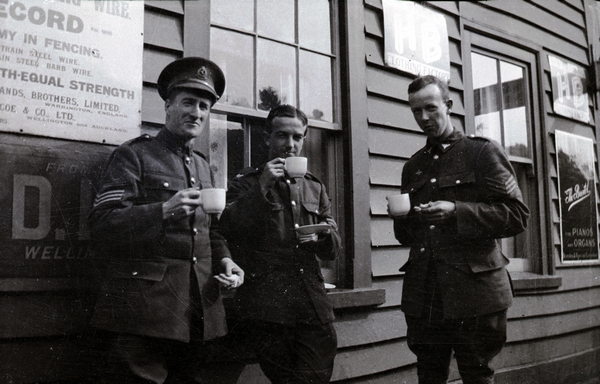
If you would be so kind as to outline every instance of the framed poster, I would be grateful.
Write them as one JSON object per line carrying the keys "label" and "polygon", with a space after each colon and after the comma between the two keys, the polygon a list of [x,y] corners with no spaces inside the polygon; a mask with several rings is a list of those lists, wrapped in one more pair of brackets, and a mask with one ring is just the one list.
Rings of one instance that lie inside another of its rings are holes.
{"label": "framed poster", "polygon": [[21,0],[17,1],[0,1],[0,131],[21,133],[82,141],[116,144],[140,135],[141,113],[144,1],[74,0],[60,1]]}
{"label": "framed poster", "polygon": [[555,131],[556,144],[559,199],[561,246],[561,259],[563,263],[576,263],[599,260],[598,243],[597,205],[595,187],[594,143],[591,139],[558,130]]}

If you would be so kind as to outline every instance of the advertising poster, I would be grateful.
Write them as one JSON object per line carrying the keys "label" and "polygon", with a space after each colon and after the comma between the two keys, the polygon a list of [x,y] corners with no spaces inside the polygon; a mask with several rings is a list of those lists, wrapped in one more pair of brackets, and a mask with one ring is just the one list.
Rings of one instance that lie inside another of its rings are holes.
{"label": "advertising poster", "polygon": [[37,276],[52,277],[73,275],[75,266],[83,266],[88,256],[89,230],[87,223],[87,217],[91,210],[94,197],[94,189],[93,182],[99,178],[111,148],[107,146],[98,146],[93,150],[81,143],[69,142],[56,145],[38,146],[22,145],[17,138],[11,138],[0,144],[0,163],[11,165],[0,167],[0,182],[2,194],[0,198],[0,222],[3,229],[0,233],[0,277],[28,277]]}
{"label": "advertising poster", "polygon": [[0,131],[15,132],[82,141],[116,144],[140,135],[141,111],[144,1],[82,0],[0,0]]}
{"label": "advertising poster", "polygon": [[587,123],[589,122],[589,101],[587,91],[587,78],[585,68],[568,62],[550,55],[548,57],[550,66],[552,81],[553,107],[555,113],[570,118]]}
{"label": "advertising poster", "polygon": [[449,81],[450,73],[449,45],[446,21],[444,16],[412,1],[383,0],[384,20],[384,59],[385,65],[402,71],[421,76],[426,75],[433,75]]}
{"label": "advertising poster", "polygon": [[557,130],[556,134],[556,145],[557,159],[560,219],[562,252],[561,257],[563,263],[567,263],[599,260],[598,247],[597,205],[595,188],[594,153],[593,141],[587,138]]}

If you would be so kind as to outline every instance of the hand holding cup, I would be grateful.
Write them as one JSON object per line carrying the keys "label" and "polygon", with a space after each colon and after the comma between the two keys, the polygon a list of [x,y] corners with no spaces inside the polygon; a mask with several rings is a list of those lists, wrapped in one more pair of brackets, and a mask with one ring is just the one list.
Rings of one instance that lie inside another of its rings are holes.
{"label": "hand holding cup", "polygon": [[205,212],[211,214],[220,214],[224,210],[226,203],[226,192],[224,189],[216,188],[208,188],[200,190],[200,196],[201,204]]}
{"label": "hand holding cup", "polygon": [[387,196],[386,198],[388,201],[388,213],[393,217],[407,215],[411,208],[410,203],[410,199],[409,194],[398,194],[396,195]]}
{"label": "hand holding cup", "polygon": [[307,170],[307,157],[299,157],[293,156],[295,157],[289,157],[285,159],[284,167],[289,177],[296,178],[302,177],[306,174]]}

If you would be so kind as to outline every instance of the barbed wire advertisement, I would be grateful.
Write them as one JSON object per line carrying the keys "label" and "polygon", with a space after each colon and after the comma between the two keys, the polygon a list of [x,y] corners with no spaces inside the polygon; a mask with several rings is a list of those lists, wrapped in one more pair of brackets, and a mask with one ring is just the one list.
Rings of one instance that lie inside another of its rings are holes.
{"label": "barbed wire advertisement", "polygon": [[68,0],[20,0],[16,1],[0,1],[0,131],[14,132],[82,141],[119,144],[140,134],[141,114],[144,1]]}

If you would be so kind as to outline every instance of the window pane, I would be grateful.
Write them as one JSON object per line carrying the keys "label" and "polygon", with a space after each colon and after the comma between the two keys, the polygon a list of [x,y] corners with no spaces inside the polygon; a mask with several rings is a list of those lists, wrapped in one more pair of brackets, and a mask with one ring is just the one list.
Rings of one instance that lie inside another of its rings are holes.
{"label": "window pane", "polygon": [[300,51],[300,108],[306,113],[309,118],[333,122],[332,86],[331,60],[329,57],[303,51]]}
{"label": "window pane", "polygon": [[319,51],[326,53],[331,53],[330,22],[330,4],[329,0],[303,0],[298,2],[298,6],[299,44],[304,47]]}
{"label": "window pane", "polygon": [[280,104],[287,104],[296,105],[296,57],[295,48],[265,40],[259,39],[257,50],[257,76],[258,108],[262,110],[269,110]]}
{"label": "window pane", "polygon": [[521,107],[517,108],[509,109],[503,112],[504,116],[504,134],[506,151],[511,155],[529,158],[531,157],[531,152],[528,143],[528,139],[526,111],[526,107]]}
{"label": "window pane", "polygon": [[326,141],[328,139],[326,130],[308,128],[307,136],[302,151],[302,156],[308,157],[308,170],[324,183],[327,182],[328,165],[330,164],[327,150]]}
{"label": "window pane", "polygon": [[497,59],[492,58],[475,53],[472,53],[471,58],[472,58],[473,74],[472,73],[473,81],[473,85],[474,89],[480,89],[492,86],[496,86],[498,82],[497,77]]}
{"label": "window pane", "polygon": [[472,62],[473,68],[472,72],[475,104],[475,119],[476,135],[490,138],[502,143],[500,115],[499,114],[501,107],[499,98],[500,94],[498,87],[497,70],[497,60],[480,54],[472,53]]}
{"label": "window pane", "polygon": [[500,117],[499,112],[493,112],[495,113],[483,114],[475,117],[476,135],[492,139],[500,143],[502,142]]}
{"label": "window pane", "polygon": [[249,121],[250,139],[250,166],[255,167],[260,166],[270,160],[268,157],[268,148],[266,145],[264,135],[264,129],[265,119],[261,120],[253,120]]}
{"label": "window pane", "polygon": [[245,136],[243,127],[241,123],[233,121],[227,121],[227,172],[228,182],[232,180],[239,172],[241,170],[245,168],[245,164],[244,160],[245,156]]}
{"label": "window pane", "polygon": [[527,100],[526,87],[523,68],[506,62],[501,61],[500,65],[502,84],[504,117],[504,131],[505,147],[508,153],[512,155],[524,157],[531,157],[528,136],[529,127],[527,118],[528,114],[526,100]]}
{"label": "window pane", "polygon": [[252,37],[237,33],[223,30],[218,28],[211,28],[211,59],[217,63],[224,72],[226,80],[226,85],[225,92],[219,102],[225,104],[251,108],[254,108],[253,87],[253,80],[254,74],[253,65],[253,41]]}
{"label": "window pane", "polygon": [[249,31],[254,31],[254,0],[211,0],[211,22]]}
{"label": "window pane", "polygon": [[257,33],[262,36],[268,37],[282,41],[295,43],[295,17],[294,0],[257,0]]}

